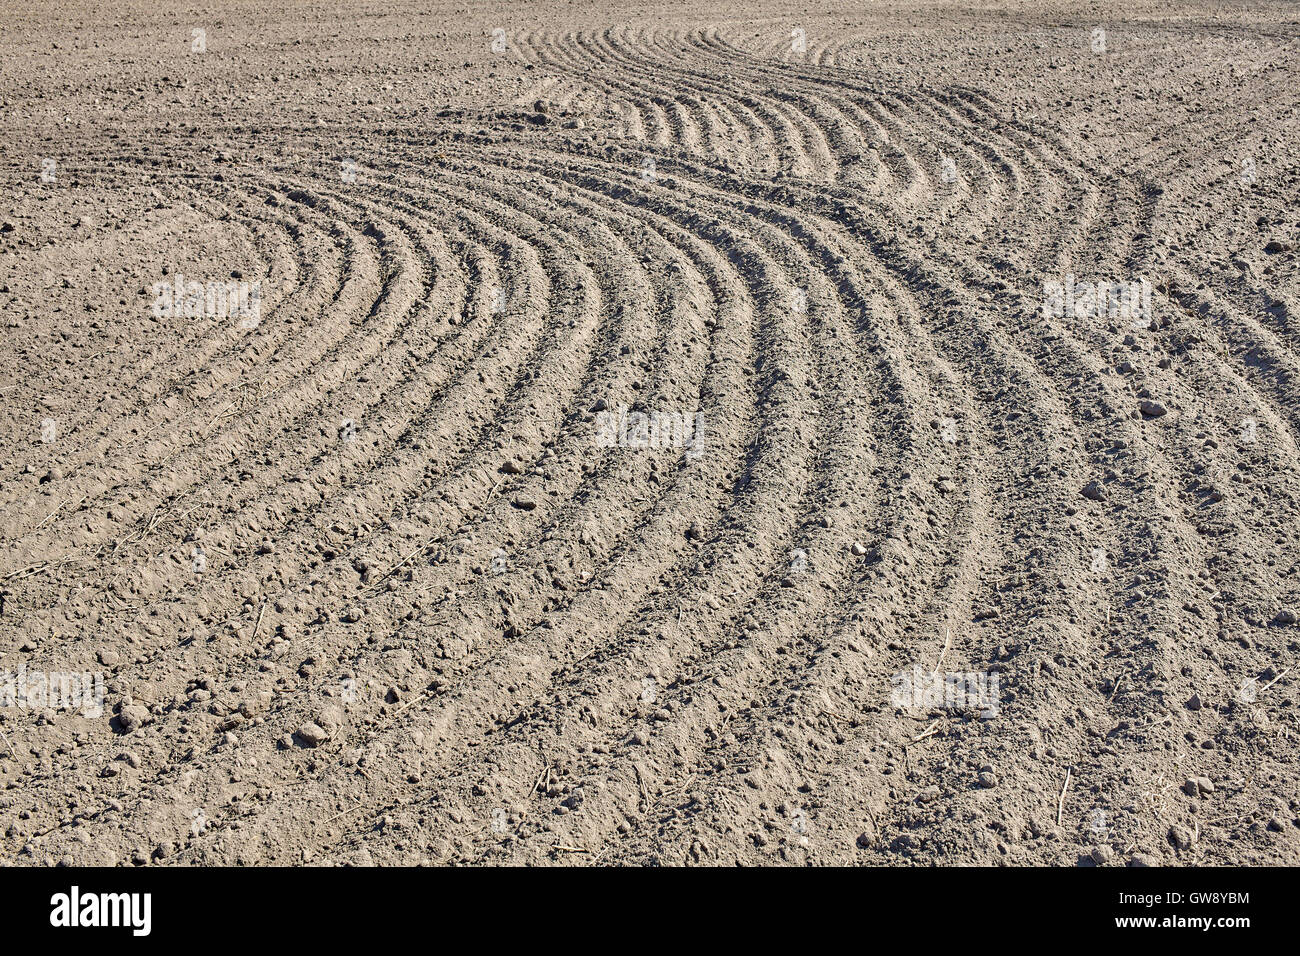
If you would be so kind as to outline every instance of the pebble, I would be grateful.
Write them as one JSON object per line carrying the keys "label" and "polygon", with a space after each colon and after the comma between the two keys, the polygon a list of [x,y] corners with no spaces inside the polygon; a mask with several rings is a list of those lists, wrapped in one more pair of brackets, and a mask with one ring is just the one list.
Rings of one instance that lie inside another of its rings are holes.
{"label": "pebble", "polygon": [[1203,701],[1195,692],[1188,701],[1186,705],[1189,710],[1198,711],[1203,708]]}
{"label": "pebble", "polygon": [[1142,400],[1139,405],[1139,409],[1144,416],[1153,418],[1164,416],[1167,412],[1167,408],[1160,403],[1149,400]]}
{"label": "pebble", "polygon": [[119,720],[123,733],[129,734],[140,728],[148,720],[148,712],[144,706],[135,703],[121,706],[119,713]]}
{"label": "pebble", "polygon": [[1109,845],[1101,845],[1096,847],[1091,851],[1090,855],[1093,861],[1099,866],[1107,864],[1111,862],[1114,856],[1114,850]]}
{"label": "pebble", "polygon": [[862,556],[866,554],[867,550],[866,546],[859,541],[854,541],[850,548],[851,553],[856,556]]}
{"label": "pebble", "polygon": [[328,740],[328,733],[318,725],[314,723],[306,723],[299,727],[297,731],[297,735],[307,747],[316,747],[322,744]]}
{"label": "pebble", "polygon": [[1169,828],[1168,835],[1169,840],[1177,849],[1186,849],[1190,847],[1192,839],[1191,834],[1186,828],[1178,825],[1174,825]]}
{"label": "pebble", "polygon": [[997,784],[997,779],[994,773],[985,771],[980,773],[978,779],[981,787],[986,788],[994,788]]}
{"label": "pebble", "polygon": [[1099,482],[1095,480],[1090,482],[1082,489],[1081,493],[1084,497],[1094,501],[1102,501],[1105,496],[1104,486]]}

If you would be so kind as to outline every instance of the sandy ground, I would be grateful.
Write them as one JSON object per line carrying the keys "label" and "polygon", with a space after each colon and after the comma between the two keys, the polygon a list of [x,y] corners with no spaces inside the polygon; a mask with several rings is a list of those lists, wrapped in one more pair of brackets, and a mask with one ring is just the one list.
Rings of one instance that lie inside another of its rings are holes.
{"label": "sandy ground", "polygon": [[[27,5],[0,3],[0,679],[1,861],[22,864],[1251,864],[1300,862],[1296,689],[1300,671],[1300,331],[1295,327],[1300,16],[1294,3],[1005,3],[659,4],[219,3],[168,10],[151,1]],[[49,692],[50,675],[86,675],[89,695]]]}

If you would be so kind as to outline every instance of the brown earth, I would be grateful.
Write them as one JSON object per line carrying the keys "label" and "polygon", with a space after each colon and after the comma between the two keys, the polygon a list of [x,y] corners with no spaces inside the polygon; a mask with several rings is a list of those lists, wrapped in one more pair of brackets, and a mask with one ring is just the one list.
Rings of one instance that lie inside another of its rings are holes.
{"label": "brown earth", "polygon": [[[0,18],[0,343],[0,674],[102,673],[107,703],[99,717],[29,701],[0,706],[0,859],[20,864],[443,863],[1251,864],[1300,862],[1296,701],[1300,598],[1300,331],[1295,327],[1300,16],[1294,3],[839,3],[653,4],[219,3],[166,10],[149,1],[33,6],[5,0]],[[257,283],[258,316],[155,314],[155,283]],[[1043,288],[1066,278],[1150,285],[1150,313],[1054,314]],[[600,433],[620,408],[699,419],[698,445],[602,443]],[[977,674],[991,701],[899,701],[897,674]]]}

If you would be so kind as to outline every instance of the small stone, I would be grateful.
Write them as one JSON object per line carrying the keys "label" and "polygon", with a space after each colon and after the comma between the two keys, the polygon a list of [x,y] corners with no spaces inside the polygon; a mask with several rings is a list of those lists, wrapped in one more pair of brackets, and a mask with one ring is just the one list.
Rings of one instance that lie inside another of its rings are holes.
{"label": "small stone", "polygon": [[1081,493],[1084,497],[1094,501],[1102,501],[1105,496],[1105,490],[1103,485],[1099,482],[1095,480],[1090,482],[1082,489]]}
{"label": "small stone", "polygon": [[1290,243],[1277,240],[1271,240],[1264,248],[1265,254],[1278,254],[1291,251],[1292,247]]}
{"label": "small stone", "polygon": [[1091,851],[1090,856],[1095,863],[1100,866],[1105,865],[1111,862],[1114,856],[1114,852],[1113,848],[1107,845],[1099,845]]}
{"label": "small stone", "polygon": [[862,556],[866,554],[867,550],[866,546],[859,541],[854,541],[850,548],[851,553],[856,556]]}
{"label": "small stone", "polygon": [[867,849],[873,844],[870,836],[867,832],[863,832],[856,838],[856,845],[860,848]]}
{"label": "small stone", "polygon": [[518,509],[526,511],[533,511],[536,507],[536,502],[530,498],[520,497],[512,500],[512,506]]}
{"label": "small stone", "polygon": [[144,706],[132,703],[123,705],[119,710],[119,723],[124,734],[132,733],[141,727],[147,722],[149,714]]}
{"label": "small stone", "polygon": [[1215,792],[1215,787],[1212,781],[1207,776],[1197,776],[1195,781],[1199,790],[1203,794],[1207,794]]}
{"label": "small stone", "polygon": [[1203,702],[1199,695],[1199,694],[1194,693],[1186,704],[1187,708],[1193,711],[1199,711],[1203,706]]}
{"label": "small stone", "polygon": [[1285,828],[1285,822],[1279,817],[1274,815],[1268,822],[1267,826],[1268,830],[1281,833]]}
{"label": "small stone", "polygon": [[299,739],[308,747],[318,747],[329,739],[328,732],[315,723],[307,723],[299,727],[296,734]]}
{"label": "small stone", "polygon": [[1160,403],[1148,400],[1142,400],[1139,405],[1139,409],[1144,416],[1154,418],[1164,416],[1167,412],[1167,408]]}
{"label": "small stone", "polygon": [[507,460],[501,465],[499,470],[503,473],[514,475],[522,474],[524,471],[523,467],[513,460]]}
{"label": "small stone", "polygon": [[985,771],[979,774],[978,778],[980,786],[984,788],[994,788],[997,784],[997,779],[994,773]]}
{"label": "small stone", "polygon": [[1191,833],[1184,827],[1178,825],[1174,825],[1169,828],[1168,835],[1169,840],[1177,849],[1186,849],[1190,847],[1192,840]]}
{"label": "small stone", "polygon": [[1289,609],[1281,609],[1274,618],[1274,623],[1284,625],[1292,625],[1297,623],[1300,618],[1295,610]]}
{"label": "small stone", "polygon": [[1136,868],[1153,867],[1158,865],[1157,860],[1149,854],[1141,853],[1135,853],[1128,862],[1127,866]]}

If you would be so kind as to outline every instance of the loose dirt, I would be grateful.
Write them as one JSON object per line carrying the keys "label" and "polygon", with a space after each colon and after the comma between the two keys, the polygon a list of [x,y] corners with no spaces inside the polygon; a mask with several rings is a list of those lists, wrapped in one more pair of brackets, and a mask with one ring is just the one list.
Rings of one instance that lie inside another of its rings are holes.
{"label": "loose dirt", "polygon": [[1294,3],[949,3],[699,4],[202,3],[174,9],[139,0],[48,9],[5,1],[0,30],[0,675],[86,675],[103,683],[103,712],[27,688],[0,706],[0,859],[19,864],[1268,864],[1300,862],[1296,690],[1300,669],[1300,331],[1295,328],[1300,22]]}

